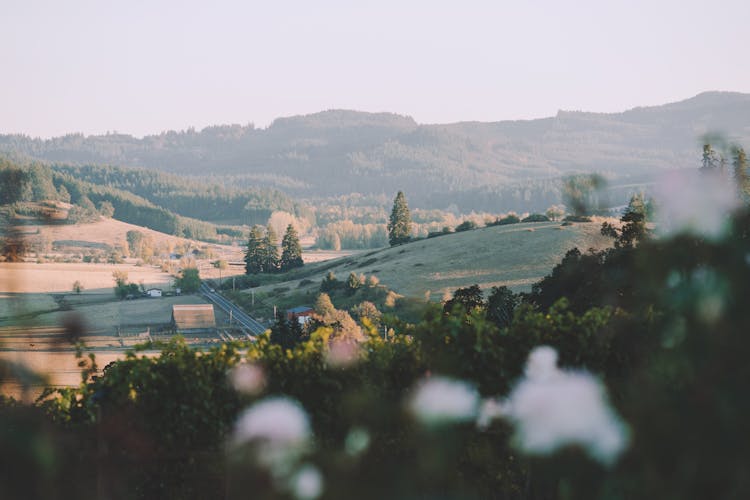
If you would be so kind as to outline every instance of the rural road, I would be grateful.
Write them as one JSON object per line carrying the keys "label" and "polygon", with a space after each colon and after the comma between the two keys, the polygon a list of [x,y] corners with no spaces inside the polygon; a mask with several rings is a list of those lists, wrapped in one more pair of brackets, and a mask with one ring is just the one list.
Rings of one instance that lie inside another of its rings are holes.
{"label": "rural road", "polygon": [[228,314],[231,314],[233,320],[249,330],[254,335],[258,335],[263,333],[268,329],[266,327],[243,311],[242,309],[216,292],[207,284],[201,282],[200,290],[201,294]]}

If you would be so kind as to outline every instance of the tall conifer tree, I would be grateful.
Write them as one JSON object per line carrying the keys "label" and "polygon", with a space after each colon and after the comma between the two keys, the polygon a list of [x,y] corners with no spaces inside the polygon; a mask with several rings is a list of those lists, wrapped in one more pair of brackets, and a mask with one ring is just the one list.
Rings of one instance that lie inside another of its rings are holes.
{"label": "tall conifer tree", "polygon": [[389,242],[391,246],[407,242],[411,239],[411,217],[404,193],[399,191],[395,199],[389,221],[387,226],[388,230]]}
{"label": "tall conifer tree", "polygon": [[253,274],[262,272],[263,268],[263,245],[264,235],[260,226],[254,226],[250,232],[247,248],[245,255],[245,264],[246,274]]}
{"label": "tall conifer tree", "polygon": [[283,272],[303,265],[302,254],[302,250],[297,232],[293,225],[289,224],[283,237],[282,242],[282,251],[280,263],[280,267]]}
{"label": "tall conifer tree", "polygon": [[267,225],[266,231],[262,246],[263,250],[263,272],[270,273],[277,271],[279,265],[278,242],[278,238],[275,231],[271,225]]}

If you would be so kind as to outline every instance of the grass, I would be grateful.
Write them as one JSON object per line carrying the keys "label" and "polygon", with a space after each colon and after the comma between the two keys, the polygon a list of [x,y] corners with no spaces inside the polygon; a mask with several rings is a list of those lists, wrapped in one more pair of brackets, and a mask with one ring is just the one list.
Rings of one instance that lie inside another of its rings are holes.
{"label": "grass", "polygon": [[[422,303],[426,300],[440,300],[457,288],[477,284],[485,290],[495,286],[507,286],[516,292],[529,291],[532,285],[551,271],[567,251],[575,247],[585,251],[591,248],[601,249],[611,244],[611,240],[600,235],[601,219],[586,223],[577,223],[563,227],[557,222],[523,223],[482,228],[414,242],[399,246],[312,264],[285,274],[250,277],[260,286],[254,288],[255,306],[250,308],[250,300],[243,300],[243,294],[249,298],[249,290],[235,295],[251,313],[270,318],[273,305],[286,308],[301,305],[312,305],[319,290],[320,283],[328,272],[333,272],[339,281],[345,281],[350,273],[375,275],[386,288],[394,291],[404,297],[397,301],[397,309],[409,300]],[[334,298],[333,302],[338,308],[347,309],[350,301],[346,297]],[[355,303],[371,299],[359,298]],[[412,303],[408,309],[416,310]]]}

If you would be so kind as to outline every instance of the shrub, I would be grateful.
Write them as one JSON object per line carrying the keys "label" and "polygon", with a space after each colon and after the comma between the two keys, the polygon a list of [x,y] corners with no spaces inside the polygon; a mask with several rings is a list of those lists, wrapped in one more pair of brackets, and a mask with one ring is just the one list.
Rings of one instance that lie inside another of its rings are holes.
{"label": "shrub", "polygon": [[562,220],[565,222],[580,222],[578,223],[587,222],[591,222],[591,218],[587,216],[583,215],[568,215]]}
{"label": "shrub", "polygon": [[500,218],[496,221],[495,225],[506,225],[515,224],[521,222],[519,217],[514,214],[510,214],[503,218]]}
{"label": "shrub", "polygon": [[455,231],[457,232],[461,232],[476,229],[477,225],[474,221],[470,220],[467,220],[456,226]]}
{"label": "shrub", "polygon": [[534,213],[524,218],[521,222],[527,223],[528,222],[547,222],[550,220],[547,216],[542,214]]}

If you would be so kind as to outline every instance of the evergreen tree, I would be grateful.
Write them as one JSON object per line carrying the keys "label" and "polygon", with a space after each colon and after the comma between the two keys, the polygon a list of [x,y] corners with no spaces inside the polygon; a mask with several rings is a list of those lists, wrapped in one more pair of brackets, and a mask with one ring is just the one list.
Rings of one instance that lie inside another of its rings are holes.
{"label": "evergreen tree", "polygon": [[746,201],[750,195],[750,176],[747,170],[747,161],[746,154],[743,148],[738,147],[733,150],[734,155],[733,164],[734,176],[739,196],[741,200]]}
{"label": "evergreen tree", "polygon": [[703,172],[708,172],[715,171],[719,166],[720,161],[719,161],[717,153],[714,150],[711,145],[707,143],[703,145],[702,161],[702,165],[700,169]]}
{"label": "evergreen tree", "polygon": [[633,248],[639,243],[649,238],[650,232],[646,224],[649,214],[649,205],[650,201],[646,201],[642,193],[637,193],[631,197],[629,204],[620,220],[623,223],[619,229],[612,224],[607,222],[603,223],[601,230],[602,235],[611,237],[615,239],[614,244],[615,248]]}
{"label": "evergreen tree", "polygon": [[411,217],[404,193],[399,191],[395,199],[387,228],[388,232],[389,242],[391,246],[407,242],[411,239]]}
{"label": "evergreen tree", "polygon": [[262,258],[263,256],[262,272],[267,273],[271,273],[277,271],[279,266],[278,239],[275,231],[271,225],[268,225],[266,229],[266,233],[261,246],[262,248]]}
{"label": "evergreen tree", "polygon": [[264,236],[261,227],[255,226],[251,229],[248,241],[247,250],[245,256],[245,262],[246,274],[253,274],[262,272],[263,268],[263,250]]}
{"label": "evergreen tree", "polygon": [[293,225],[289,224],[283,237],[282,242],[282,251],[280,263],[280,267],[281,271],[286,271],[295,268],[303,266],[302,254],[302,250],[297,232]]}
{"label": "evergreen tree", "polygon": [[293,349],[296,344],[299,343],[302,337],[302,328],[298,320],[294,318],[288,321],[283,312],[278,311],[275,324],[271,327],[270,339],[271,343],[278,344],[284,349]]}

